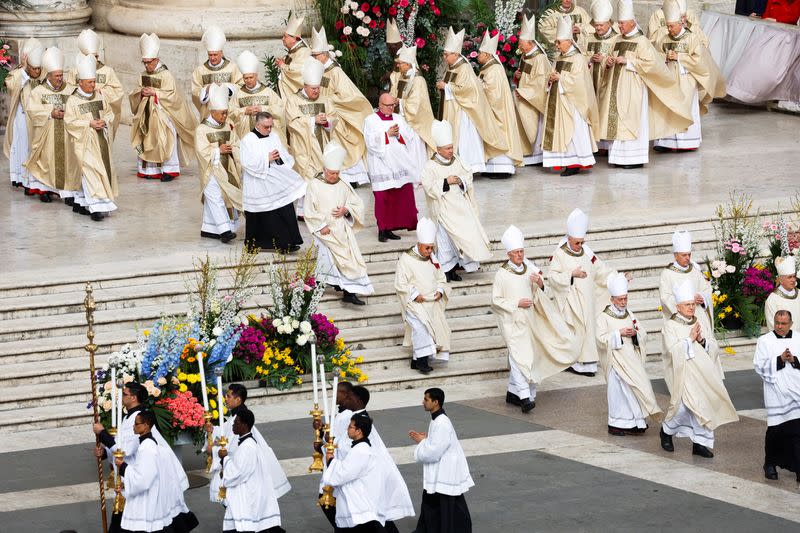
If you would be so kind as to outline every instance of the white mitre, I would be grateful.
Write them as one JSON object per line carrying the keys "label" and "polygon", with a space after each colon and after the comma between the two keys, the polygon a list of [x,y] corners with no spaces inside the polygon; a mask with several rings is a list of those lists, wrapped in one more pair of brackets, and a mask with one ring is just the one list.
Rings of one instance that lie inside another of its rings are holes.
{"label": "white mitre", "polygon": [[221,111],[228,110],[230,92],[227,86],[214,83],[209,86],[208,92],[209,98],[208,105],[208,109],[212,111]]}
{"label": "white mitre", "polygon": [[662,9],[664,16],[665,21],[667,24],[672,23],[679,23],[682,19],[682,15],[680,7],[677,0],[665,0]]}
{"label": "white mitre", "polygon": [[692,237],[690,231],[680,231],[676,230],[673,234],[672,239],[672,249],[673,253],[690,253],[692,249]]}
{"label": "white mitre", "polygon": [[523,13],[523,17],[519,37],[519,39],[524,40],[531,41],[535,41],[536,26],[535,21],[535,16],[533,15],[528,19]]}
{"label": "white mitre", "polygon": [[555,40],[558,41],[573,41],[573,27],[574,25],[569,15],[564,15],[559,17],[557,23],[557,28]]}
{"label": "white mitre", "polygon": [[567,235],[574,238],[584,238],[588,230],[588,217],[581,209],[577,208],[569,214],[567,221]]}
{"label": "white mitre", "polygon": [[515,226],[511,224],[503,234],[501,238],[501,242],[507,252],[510,252],[514,250],[524,249],[524,236],[521,230]]}
{"label": "white mitre", "polygon": [[398,52],[396,61],[410,64],[415,67],[417,64],[416,53],[417,55],[417,47],[415,44],[414,46],[401,48]]}
{"label": "white mitre", "polygon": [[88,55],[78,54],[76,61],[77,80],[83,80],[96,79],[96,71],[97,61],[94,55]]}
{"label": "white mitre", "polygon": [[451,145],[453,144],[453,139],[452,128],[449,122],[445,120],[442,121],[434,120],[432,124],[431,131],[433,139],[437,147],[441,147]]}
{"label": "white mitre", "polygon": [[344,148],[336,141],[330,141],[325,147],[323,154],[323,165],[325,169],[332,171],[340,171],[342,167],[347,154]]}
{"label": "white mitre", "polygon": [[304,85],[307,85],[312,87],[316,87],[320,86],[324,71],[324,67],[322,63],[316,60],[305,61],[303,66],[302,77]]}
{"label": "white mitre", "polygon": [[160,45],[160,38],[154,33],[149,34],[142,34],[139,41],[140,54],[143,59],[153,59],[159,57]]}
{"label": "white mitre", "polygon": [[679,285],[673,286],[673,293],[676,303],[677,304],[694,302],[696,291],[694,286],[691,280],[687,279]]}
{"label": "white mitre", "polygon": [[597,23],[605,23],[611,21],[613,14],[613,6],[609,0],[595,0],[591,6],[591,12],[592,22]]}
{"label": "white mitre", "polygon": [[484,34],[479,50],[480,51],[492,55],[496,55],[499,41],[499,33],[495,34],[495,36],[491,37],[487,29]]}
{"label": "white mitre", "polygon": [[458,54],[462,53],[465,31],[464,29],[460,30],[457,34],[454,32],[452,27],[448,27],[448,34],[443,48],[444,51]]}
{"label": "white mitre", "polygon": [[211,52],[222,52],[224,46],[226,42],[226,37],[224,31],[219,27],[214,25],[207,28],[202,37],[201,40],[205,47],[206,51]]}
{"label": "white mitre", "polygon": [[787,256],[779,257],[775,259],[775,265],[777,272],[778,276],[791,276],[797,274],[796,269],[796,265],[795,256]]}
{"label": "white mitre", "polygon": [[628,294],[628,281],[624,274],[618,272],[617,274],[610,276],[607,281],[607,287],[609,292],[612,297],[616,297],[623,296]]}
{"label": "white mitre", "polygon": [[617,5],[617,21],[626,21],[630,20],[634,21],[636,20],[634,12],[632,0],[618,0]]}
{"label": "white mitre", "polygon": [[42,56],[42,68],[47,72],[63,71],[65,61],[63,52],[58,47],[50,47],[45,50]]}
{"label": "white mitre", "polygon": [[297,37],[301,37],[301,27],[304,20],[304,16],[296,17],[293,13],[289,18],[285,32],[286,34],[291,35]]}
{"label": "white mitre", "polygon": [[98,35],[91,29],[83,29],[76,39],[76,42],[81,53],[85,55],[95,55],[99,53],[100,47],[100,40]]}
{"label": "white mitre", "polygon": [[241,74],[258,74],[259,70],[260,62],[257,56],[249,50],[245,50],[237,57],[237,65]]}
{"label": "white mitre", "polygon": [[397,25],[394,19],[389,19],[386,24],[385,29],[386,38],[385,41],[388,44],[393,44],[402,42],[402,37],[399,30]]}
{"label": "white mitre", "polygon": [[418,221],[416,230],[417,242],[424,244],[434,244],[437,231],[437,226],[432,220],[426,217],[423,217]]}

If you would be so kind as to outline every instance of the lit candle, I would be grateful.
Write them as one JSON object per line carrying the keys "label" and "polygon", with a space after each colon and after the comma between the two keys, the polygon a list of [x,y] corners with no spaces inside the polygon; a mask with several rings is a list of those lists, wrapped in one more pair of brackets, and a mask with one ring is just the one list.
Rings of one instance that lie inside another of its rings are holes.
{"label": "lit candle", "polygon": [[330,424],[330,414],[328,409],[327,390],[326,385],[324,363],[320,363],[320,389],[322,397],[324,418],[326,424]]}
{"label": "lit candle", "polygon": [[122,387],[120,387],[118,391],[118,398],[117,405],[118,409],[117,418],[118,425],[120,426],[122,425],[123,415],[122,411],[123,409],[122,401],[123,393]]}
{"label": "lit candle", "polygon": [[112,383],[111,392],[111,424],[112,428],[117,428],[117,415],[116,408],[117,400],[116,377],[116,368],[111,367],[111,385]]}
{"label": "lit candle", "polygon": [[202,398],[205,412],[209,410],[206,378],[205,374],[203,361],[204,353],[199,351],[197,354],[197,358],[199,366],[199,372],[201,384]]}
{"label": "lit candle", "polygon": [[218,403],[219,423],[219,427],[222,428],[224,421],[223,411],[224,411],[223,391],[222,384],[222,376],[217,376]]}
{"label": "lit candle", "polygon": [[332,408],[331,415],[331,427],[336,416],[338,412],[337,402],[337,398],[338,382],[339,377],[334,368],[334,374],[332,390],[331,397],[331,404]]}
{"label": "lit candle", "polygon": [[311,346],[311,362],[313,385],[313,401],[315,405],[318,405],[317,377],[316,360],[316,345],[312,341]]}

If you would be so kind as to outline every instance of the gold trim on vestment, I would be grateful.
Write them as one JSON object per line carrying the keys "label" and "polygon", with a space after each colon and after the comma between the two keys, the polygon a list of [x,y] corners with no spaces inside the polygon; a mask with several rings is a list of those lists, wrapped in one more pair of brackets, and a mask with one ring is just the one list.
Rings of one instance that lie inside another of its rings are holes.
{"label": "gold trim on vestment", "polygon": [[418,260],[423,262],[427,262],[431,260],[430,258],[423,258],[419,253],[415,252],[416,245],[409,248],[406,252],[407,254]]}
{"label": "gold trim on vestment", "polygon": [[687,319],[678,313],[673,313],[670,319],[685,325],[693,325],[698,321],[695,315],[691,319]]}
{"label": "gold trim on vestment", "polygon": [[581,248],[580,252],[576,252],[571,249],[568,244],[568,242],[563,243],[560,248],[566,253],[571,256],[574,257],[581,257],[583,256],[585,252],[584,248]]}
{"label": "gold trim on vestment", "polygon": [[[59,190],[63,190],[65,186],[65,161],[66,149],[65,145],[66,139],[65,125],[63,119],[54,119],[53,126],[53,154],[55,166],[54,167],[54,180],[55,188]],[[58,90],[54,89],[48,85],[47,87],[51,94],[42,95],[41,100],[41,104],[53,105],[55,109],[63,110],[69,95],[61,93],[67,87],[65,82]]]}
{"label": "gold trim on vestment", "polygon": [[527,271],[527,265],[528,264],[523,261],[522,265],[523,267],[522,271],[518,271],[511,267],[508,263],[508,262],[503,263],[500,268],[512,273],[516,275],[524,275]]}
{"label": "gold trim on vestment", "polygon": [[[109,148],[104,129],[95,130],[98,140],[101,156],[109,183],[111,183],[112,177]],[[103,100],[91,100],[77,106],[78,111],[83,114],[91,114],[94,119],[101,119],[100,113],[103,109]],[[94,94],[90,97],[86,97],[77,92],[74,95],[85,100],[94,99]]]}
{"label": "gold trim on vestment", "polygon": [[[545,123],[545,131],[542,146],[545,151],[553,151],[553,141],[554,125],[558,96],[559,79],[552,82],[548,92],[547,113]],[[561,73],[562,71],[571,72],[572,63],[568,61],[556,61],[555,66],[556,72]]]}
{"label": "gold trim on vestment", "polygon": [[437,153],[434,153],[432,157],[430,158],[442,166],[451,166],[455,160],[455,157],[451,158],[448,162],[444,162],[439,158],[441,157],[437,157]]}
{"label": "gold trim on vestment", "polygon": [[101,73],[97,73],[95,79],[96,83],[101,85],[106,83],[106,75]]}
{"label": "gold trim on vestment", "polygon": [[673,263],[666,267],[667,269],[678,273],[685,274],[692,272],[693,268],[693,263],[690,262],[688,268],[684,269],[678,267]]}
{"label": "gold trim on vestment", "polygon": [[773,293],[777,294],[783,298],[789,300],[793,300],[797,299],[798,295],[798,291],[796,288],[794,296],[789,296],[784,293],[780,288],[776,288],[773,292]]}
{"label": "gold trim on vestment", "polygon": [[247,107],[253,105],[261,105],[266,106],[270,105],[270,96],[266,95],[254,95],[252,96],[240,97],[238,101],[239,103],[239,107]]}
{"label": "gold trim on vestment", "polygon": [[255,86],[251,89],[252,88],[247,88],[245,84],[243,83],[239,86],[241,90],[247,93],[248,94],[256,94],[264,89],[265,85],[266,84],[260,83],[260,79]]}
{"label": "gold trim on vestment", "polygon": [[206,85],[214,83],[230,83],[232,78],[232,74],[229,70],[228,72],[217,72],[204,74],[201,76],[203,85]]}
{"label": "gold trim on vestment", "polygon": [[[615,140],[617,136],[619,114],[617,100],[617,95],[618,85],[622,70],[626,67],[622,64],[615,63],[613,69],[609,106],[607,140]],[[638,43],[625,41],[617,41],[614,46],[615,57],[624,56],[627,52],[636,50]],[[623,39],[630,39],[638,36],[641,32],[636,32],[638,33],[631,37],[622,36]]]}
{"label": "gold trim on vestment", "polygon": [[616,319],[620,319],[621,320],[629,317],[629,313],[626,307],[623,315],[618,315],[611,309],[611,305],[607,305],[603,312],[609,316]]}
{"label": "gold trim on vestment", "polygon": [[210,63],[210,59],[205,62],[204,61],[204,66],[208,69],[212,71],[218,71],[227,66],[230,62],[227,58],[223,57],[221,62],[216,66],[212,66]]}
{"label": "gold trim on vestment", "polygon": [[160,89],[162,80],[159,78],[149,75],[142,74],[141,79],[141,83],[142,87],[148,87],[153,88]]}

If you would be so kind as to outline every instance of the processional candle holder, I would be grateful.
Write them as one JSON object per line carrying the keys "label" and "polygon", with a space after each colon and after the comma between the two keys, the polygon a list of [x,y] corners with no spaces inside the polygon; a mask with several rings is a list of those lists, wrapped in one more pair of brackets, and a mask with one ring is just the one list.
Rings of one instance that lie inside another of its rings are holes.
{"label": "processional candle holder", "polygon": [[[329,485],[325,485],[322,490],[322,495],[317,502],[319,506],[324,509],[328,509],[336,505],[336,499],[333,495],[333,487]],[[337,447],[334,442],[334,438],[333,436],[329,436],[328,442],[324,447],[326,451],[332,454]],[[330,435],[330,426],[326,424],[322,430],[329,435]]]}
{"label": "processional candle holder", "polygon": [[[211,471],[213,460],[213,450],[209,453],[207,453],[206,462],[206,473],[210,473]],[[205,425],[208,426],[213,418],[211,411],[206,411],[204,414]],[[212,436],[213,432],[207,432],[207,443],[208,447],[213,447]]]}
{"label": "processional candle holder", "polygon": [[322,427],[322,416],[323,414],[319,407],[319,403],[314,403],[314,407],[309,413],[313,420],[315,437],[313,443],[312,463],[308,468],[308,473],[317,472],[322,472],[324,468],[322,451],[316,451],[321,448],[323,443],[321,425]]}
{"label": "processional candle holder", "polygon": [[[116,492],[113,509],[113,514],[118,514],[123,512],[125,505],[125,499],[120,492]],[[119,490],[122,486],[122,477],[119,471],[119,466],[115,470],[115,481],[114,488]],[[125,451],[118,449],[112,453],[115,459],[123,459],[125,456]]]}
{"label": "processional candle holder", "polygon": [[[225,501],[227,489],[224,485],[220,485],[217,497],[218,501]],[[217,445],[219,445],[221,450],[225,450],[228,443],[227,439],[224,435],[219,437],[216,441]]]}

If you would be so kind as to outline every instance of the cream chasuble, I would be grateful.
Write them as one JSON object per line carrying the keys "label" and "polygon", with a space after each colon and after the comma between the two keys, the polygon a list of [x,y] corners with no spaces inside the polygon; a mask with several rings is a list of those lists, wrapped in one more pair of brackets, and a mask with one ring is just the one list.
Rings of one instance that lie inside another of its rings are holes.
{"label": "cream chasuble", "polygon": [[292,49],[288,51],[284,59],[284,64],[280,69],[281,71],[278,86],[279,94],[282,98],[286,98],[290,95],[294,94],[303,87],[302,76],[303,67],[306,61],[312,59],[310,49],[302,39]]}
{"label": "cream chasuble", "polygon": [[678,37],[672,37],[668,32],[664,32],[654,43],[657,50],[665,57],[667,52],[673,50],[678,53],[678,61],[666,61],[667,66],[678,84],[684,99],[680,107],[691,106],[697,90],[700,115],[707,114],[708,106],[714,98],[723,98],[726,94],[726,87],[725,80],[707,48],[701,43],[700,37],[685,29],[683,34]]}
{"label": "cream chasuble", "polygon": [[[177,88],[174,78],[165,65],[160,64],[153,73],[143,72],[140,77],[138,86],[129,96],[131,109],[134,114],[131,127],[131,145],[143,161],[155,163],[163,163],[171,157],[174,149],[175,135],[170,125],[174,128],[179,143],[178,150],[181,164],[186,164],[186,150],[194,150],[194,135],[198,122],[183,95],[182,91]],[[143,87],[150,87],[156,90],[156,96],[142,98],[141,91]]]}
{"label": "cream chasuble", "polygon": [[597,63],[591,62],[591,56],[597,53],[603,56],[602,61],[611,56],[619,34],[613,25],[606,35],[598,36],[594,29],[587,35],[586,48],[585,53],[589,62],[589,68],[591,72],[593,85],[598,102],[600,98],[600,89],[605,78],[614,71],[606,68],[603,62]]}
{"label": "cream chasuble", "polygon": [[[578,356],[579,339],[561,317],[556,306],[539,286],[531,281],[530,276],[534,273],[542,273],[532,262],[525,260],[520,271],[514,270],[507,261],[498,269],[494,279],[491,309],[497,317],[499,328],[508,348],[510,356],[522,374],[529,383],[539,384],[545,379],[562,371],[574,363]],[[522,298],[532,299],[533,305],[525,310],[517,305]]]}
{"label": "cream chasuble", "polygon": [[793,295],[788,294],[778,286],[767,298],[765,304],[765,318],[768,331],[774,331],[774,323],[775,313],[780,310],[790,311],[792,317],[793,325],[792,329],[796,331],[800,331],[800,298],[798,298],[798,289],[794,290]]}
{"label": "cream chasuble", "polygon": [[28,104],[28,117],[33,130],[32,135],[32,142],[28,159],[24,165],[33,177],[51,189],[59,191],[74,191],[81,189],[81,179],[76,156],[63,119],[55,119],[50,116],[54,109],[65,110],[68,98],[76,88],[64,82],[59,90],[53,90],[48,82],[44,82],[32,90]]}
{"label": "cream chasuble", "polygon": [[559,54],[556,59],[555,70],[560,74],[560,79],[550,84],[547,96],[542,147],[545,152],[566,152],[575,131],[575,121],[572,114],[577,112],[583,121],[588,124],[591,137],[591,152],[596,151],[598,115],[597,104],[593,89],[591,75],[588,69],[585,56],[574,47],[566,54]]}
{"label": "cream chasuble", "polygon": [[[342,276],[350,280],[358,280],[367,276],[367,268],[357,242],[355,232],[363,227],[364,215],[364,203],[349,184],[341,179],[334,184],[327,183],[321,173],[309,181],[304,202],[304,216],[306,225],[310,233],[326,247],[333,259],[334,264]],[[347,207],[349,216],[335,218],[330,212],[339,207]],[[320,230],[327,226],[331,232],[323,236]]]}
{"label": "cream chasuble", "polygon": [[662,331],[665,380],[671,395],[670,404],[664,420],[668,420],[676,415],[682,402],[702,426],[712,431],[718,426],[738,420],[738,416],[722,380],[721,370],[715,362],[718,358],[719,347],[711,332],[702,327],[702,335],[706,343],[706,348],[697,342],[689,340],[690,331],[697,321],[695,317],[688,320],[676,314],[664,324]]}
{"label": "cream chasuble", "polygon": [[542,42],[552,50],[556,41],[557,27],[559,18],[565,15],[569,15],[574,25],[577,24],[582,28],[578,35],[573,34],[574,39],[580,50],[585,50],[585,43],[587,34],[593,30],[591,23],[591,17],[585,9],[577,5],[574,0],[571,8],[567,10],[563,8],[559,5],[553,8],[549,9],[542,15],[538,26],[538,30],[542,37]]}
{"label": "cream chasuble", "polygon": [[[643,325],[639,324],[633,314],[627,310],[621,316],[617,316],[608,305],[598,316],[596,323],[596,341],[603,373],[608,382],[609,372],[613,369],[621,380],[628,386],[635,396],[645,417],[654,415],[661,412],[655,398],[651,383],[644,366],[647,348],[647,334]],[[632,338],[619,336],[619,329],[632,328],[636,330],[636,345]]]}
{"label": "cream chasuble", "polygon": [[443,79],[453,98],[448,100],[445,96],[443,118],[452,125],[453,143],[458,151],[460,124],[460,111],[464,111],[474,125],[483,142],[486,160],[506,154],[509,149],[504,133],[498,124],[487,99],[481,83],[467,60],[462,56],[446,72]]}
{"label": "cream chasuble", "polygon": [[[596,363],[599,359],[596,341],[596,321],[599,310],[600,298],[607,297],[607,281],[609,277],[618,273],[599,258],[585,245],[579,253],[572,251],[566,241],[555,250],[551,260],[548,276],[548,282],[562,315],[567,323],[573,325],[580,344],[578,362],[583,363]],[[587,274],[587,278],[572,278],[572,272],[579,267]]]}
{"label": "cream chasuble", "polygon": [[664,321],[669,320],[677,311],[673,288],[682,285],[688,278],[695,289],[695,293],[701,295],[704,300],[704,306],[697,306],[696,314],[705,314],[704,319],[707,324],[713,323],[712,289],[701,268],[697,263],[691,262],[686,269],[682,269],[674,263],[667,266],[661,273],[659,283],[659,294],[662,314]]}
{"label": "cream chasuble", "polygon": [[[103,63],[98,60],[96,70],[96,80],[95,90],[101,94],[103,99],[107,102],[113,112],[114,118],[112,125],[112,138],[116,138],[116,134],[120,122],[122,111],[122,101],[125,94],[122,85],[117,76],[113,68]],[[77,86],[76,72],[72,69],[69,74],[69,82]]]}
{"label": "cream chasuble", "polygon": [[513,98],[504,67],[494,56],[485,64],[480,67],[479,77],[482,82],[485,95],[504,136],[509,149],[506,155],[512,160],[515,166],[519,166],[522,162],[523,157],[529,150],[525,150],[528,143],[523,140],[520,126],[517,121],[517,117]]}
{"label": "cream chasuble", "polygon": [[256,106],[259,112],[269,112],[273,117],[273,125],[272,132],[277,134],[284,146],[288,146],[286,137],[285,104],[275,91],[265,84],[260,82],[252,89],[249,89],[242,83],[229,101],[229,119],[235,124],[237,136],[241,139],[255,128],[255,114],[246,114],[245,109],[251,106]]}
{"label": "cream chasuble", "polygon": [[518,122],[525,134],[527,141],[523,150],[523,155],[529,155],[539,133],[539,125],[540,119],[544,114],[546,105],[548,77],[553,68],[545,52],[535,43],[533,50],[521,56],[520,75],[517,85],[515,102],[518,115]]}
{"label": "cream chasuble", "polygon": [[[400,302],[401,310],[405,323],[404,346],[411,346],[411,327],[405,318],[408,311],[423,324],[435,343],[438,351],[449,352],[451,332],[446,320],[445,313],[450,291],[444,272],[432,259],[425,259],[415,252],[413,248],[400,254],[396,268],[395,279],[395,290]],[[426,300],[418,303],[411,297],[415,293],[421,295]],[[435,294],[439,289],[443,289],[443,296],[438,301],[434,301]]]}
{"label": "cream chasuble", "polygon": [[[6,126],[6,131],[4,140],[3,151],[7,158],[11,159],[11,148],[15,134],[20,134],[28,136],[28,143],[29,147],[33,139],[33,129],[27,112],[28,108],[30,95],[34,88],[42,83],[41,79],[29,79],[21,66],[9,72],[5,80],[5,86],[9,96],[9,114]],[[16,116],[17,109],[20,104],[25,115],[26,131],[20,132],[14,132],[14,123]]]}
{"label": "cream chasuble", "polygon": [[357,164],[366,155],[366,145],[362,131],[364,120],[374,112],[371,104],[344,72],[336,62],[331,61],[325,68],[321,84],[321,91],[320,98],[326,97],[331,103],[338,119],[333,131],[333,138],[340,143],[347,153],[342,169],[347,169]]}
{"label": "cream chasuble", "polygon": [[[331,102],[325,97],[320,95],[317,100],[309,100],[302,88],[285,99],[285,111],[288,142],[295,160],[294,170],[306,180],[310,180],[323,170],[323,163],[322,156],[324,148],[331,139],[332,131],[337,119]],[[328,118],[328,126],[315,124],[315,116],[323,112]]]}
{"label": "cream chasuble", "polygon": [[[649,20],[648,25],[647,36],[651,41],[655,41],[661,37],[660,32],[666,32],[666,24],[662,8],[657,8],[652,14]],[[685,28],[699,37],[702,44],[707,47],[709,43],[708,38],[702,29],[698,15],[693,9],[687,9],[686,14],[686,21],[684,24]]]}
{"label": "cream chasuble", "polygon": [[[426,195],[428,210],[433,221],[446,231],[459,251],[460,256],[466,255],[474,261],[481,262],[489,260],[491,256],[488,238],[480,221],[479,210],[474,196],[472,173],[456,155],[446,164],[435,155],[426,165],[422,173],[422,185]],[[463,188],[458,185],[448,185],[446,191],[444,185],[448,176],[456,176],[462,180]]]}
{"label": "cream chasuble", "polygon": [[409,124],[426,144],[430,152],[434,152],[436,147],[432,137],[431,130],[434,116],[425,78],[418,74],[414,74],[410,76],[397,76],[390,87],[391,94],[400,100],[397,112],[403,116]]}
{"label": "cream chasuble", "polygon": [[[115,118],[114,113],[110,105],[98,91],[89,97],[84,97],[78,90],[67,101],[64,119],[66,129],[70,136],[79,165],[79,172],[83,179],[83,185],[94,199],[114,200],[118,194],[118,184],[113,162],[111,148],[114,140],[110,132]],[[102,130],[96,130],[90,126],[90,120],[103,119],[107,125]]]}
{"label": "cream chasuble", "polygon": [[227,84],[237,86],[242,83],[242,76],[235,62],[223,57],[219,64],[212,66],[208,60],[193,70],[191,90],[193,104],[200,114],[200,121],[205,120],[209,113],[207,107],[208,95],[206,90],[209,85],[214,83],[222,85]]}
{"label": "cream chasuble", "polygon": [[643,87],[647,87],[649,108],[648,119],[648,139],[657,139],[685,131],[693,122],[690,109],[685,103],[676,81],[651,43],[639,30],[633,36],[619,36],[612,50],[612,57],[623,56],[627,59],[627,64],[615,64],[603,76],[599,99],[600,117],[599,138],[606,140],[633,140],[638,138],[641,120]]}
{"label": "cream chasuble", "polygon": [[[198,127],[195,134],[195,150],[198,163],[201,181],[200,193],[202,198],[207,185],[213,176],[221,190],[225,205],[229,209],[233,208],[242,212],[242,202],[239,143],[233,123],[229,121],[221,125],[217,125],[206,119]],[[219,149],[219,144],[230,144],[232,148],[232,154],[220,154]]]}

